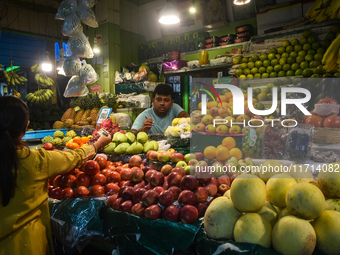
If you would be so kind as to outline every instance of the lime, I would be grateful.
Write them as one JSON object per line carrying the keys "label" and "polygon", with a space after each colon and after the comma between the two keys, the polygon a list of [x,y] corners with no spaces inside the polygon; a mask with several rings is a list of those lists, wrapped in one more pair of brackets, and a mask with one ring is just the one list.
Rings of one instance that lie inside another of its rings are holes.
{"label": "lime", "polygon": [[307,51],[307,55],[315,55],[316,53],[316,51],[312,49]]}
{"label": "lime", "polygon": [[284,47],[281,47],[277,48],[278,55],[279,54],[281,54],[285,52],[285,48]]}
{"label": "lime", "polygon": [[253,79],[255,77],[251,74],[248,74],[247,77],[247,79]]}
{"label": "lime", "polygon": [[261,74],[260,73],[256,73],[254,76],[254,78],[258,79],[261,78]]}
{"label": "lime", "polygon": [[316,68],[318,66],[318,62],[313,60],[314,61],[309,62],[309,68]]}
{"label": "lime", "polygon": [[255,55],[251,57],[251,61],[254,62],[258,61],[259,60],[259,56]]}
{"label": "lime", "polygon": [[287,59],[286,58],[282,58],[279,60],[279,64],[282,65],[286,64],[287,63]]}
{"label": "lime", "polygon": [[279,59],[281,58],[281,55],[280,54],[276,54],[276,58]]}
{"label": "lime", "polygon": [[255,63],[251,61],[252,62],[248,62],[247,65],[249,69],[252,69],[255,65]]}
{"label": "lime", "polygon": [[286,72],[286,76],[294,76],[295,74],[296,73],[292,70],[290,70]]}
{"label": "lime", "polygon": [[247,58],[242,58],[242,61],[240,62],[244,63],[248,63],[249,59]]}
{"label": "lime", "polygon": [[285,71],[282,71],[278,72],[278,77],[285,77],[286,73]]}
{"label": "lime", "polygon": [[298,56],[297,52],[294,51],[290,53],[289,56],[295,58]]}
{"label": "lime", "polygon": [[254,67],[251,69],[251,74],[256,75],[254,74],[258,73],[258,68]]}
{"label": "lime", "polygon": [[262,67],[263,63],[263,62],[259,60],[255,62],[255,67],[259,68]]}
{"label": "lime", "polygon": [[273,53],[269,53],[268,56],[268,60],[272,60],[276,58],[276,55]]}
{"label": "lime", "polygon": [[277,49],[276,48],[272,48],[272,50],[271,48],[269,52],[272,53],[276,54],[277,53]]}
{"label": "lime", "polygon": [[340,72],[336,72],[335,74],[334,72],[334,76],[338,78],[340,78]]}
{"label": "lime", "polygon": [[318,74],[313,74],[312,73],[311,78],[320,78],[320,75]]}
{"label": "lime", "polygon": [[307,51],[311,49],[311,45],[309,43],[305,43],[303,46],[303,50]]}
{"label": "lime", "polygon": [[278,59],[275,59],[271,60],[270,64],[271,62],[271,66],[274,66],[278,64],[279,62],[279,60]]}
{"label": "lime", "polygon": [[294,46],[299,44],[299,40],[295,38],[296,39],[291,40],[291,45],[293,45]]}
{"label": "lime", "polygon": [[313,43],[312,44],[312,49],[317,50],[320,48],[320,43],[319,42],[315,42]]}
{"label": "lime", "polygon": [[263,55],[259,55],[261,56],[259,57],[261,61],[267,60],[267,54],[261,54]]}
{"label": "lime", "polygon": [[317,49],[317,54],[323,54],[327,51],[325,49],[321,47],[322,48]]}
{"label": "lime", "polygon": [[282,42],[282,47],[286,47],[290,45],[290,41],[289,40],[285,40],[283,41]]}
{"label": "lime", "polygon": [[314,58],[314,56],[309,54],[308,53],[305,57],[305,61],[309,62],[313,60]]}
{"label": "lime", "polygon": [[292,51],[294,50],[293,46],[289,45],[291,46],[287,46],[285,49],[286,53],[294,52]]}
{"label": "lime", "polygon": [[270,61],[268,60],[264,60],[262,63],[263,66],[266,67],[270,66]]}
{"label": "lime", "polygon": [[303,57],[305,56],[298,56],[296,59],[296,63],[300,63],[299,64],[303,62],[305,58]]}
{"label": "lime", "polygon": [[246,75],[250,74],[251,72],[252,71],[248,68],[247,68],[243,70],[243,74]]}
{"label": "lime", "polygon": [[289,64],[285,64],[282,66],[282,70],[286,72],[291,69],[291,65]]}
{"label": "lime", "polygon": [[260,74],[264,74],[266,72],[266,68],[264,67],[260,67],[258,71]]}
{"label": "lime", "polygon": [[323,54],[319,53],[318,53],[314,55],[314,60],[318,60],[321,61],[323,57]]}
{"label": "lime", "polygon": [[243,70],[247,68],[248,67],[247,63],[242,63],[240,66],[241,69]]}
{"label": "lime", "polygon": [[269,76],[270,78],[274,78],[278,76],[277,72],[271,72]]}
{"label": "lime", "polygon": [[282,84],[282,80],[278,79],[275,79],[274,81],[274,85],[279,86],[283,85]]}
{"label": "lime", "polygon": [[269,78],[269,74],[267,73],[263,73],[262,76],[262,78]]}
{"label": "lime", "polygon": [[240,63],[240,60],[238,58],[234,58],[233,61],[233,65],[236,65]]}
{"label": "lime", "polygon": [[235,74],[237,77],[241,77],[239,76],[243,74],[243,73],[244,72],[240,69],[236,71]]}
{"label": "lime", "polygon": [[299,67],[300,67],[298,63],[295,63],[291,65],[291,69],[295,71],[299,69]]}
{"label": "lime", "polygon": [[302,49],[302,45],[300,44],[294,46],[294,51],[297,52],[301,51]]}
{"label": "lime", "polygon": [[281,56],[281,58],[288,58],[289,57],[289,53],[283,53]]}
{"label": "lime", "polygon": [[265,87],[267,88],[261,88],[261,93],[265,93],[265,94],[269,93],[270,89],[269,91],[269,88]]}
{"label": "lime", "polygon": [[326,35],[326,39],[329,41],[333,41],[336,37],[337,36],[336,33],[332,32],[330,32]]}
{"label": "lime", "polygon": [[311,69],[307,68],[308,69],[304,69],[302,73],[302,76],[306,78],[311,76],[313,73]]}
{"label": "lime", "polygon": [[274,72],[278,72],[282,70],[282,66],[280,65],[275,65],[274,68]]}
{"label": "lime", "polygon": [[299,42],[300,45],[303,45],[307,43],[307,38],[304,38],[304,37],[300,39]]}
{"label": "lime", "polygon": [[272,66],[268,66],[266,70],[266,72],[270,74],[270,73],[274,71],[274,67]]}
{"label": "lime", "polygon": [[292,57],[288,57],[287,59],[287,63],[290,64],[292,64],[296,62],[296,58]]}
{"label": "lime", "polygon": [[307,55],[306,51],[302,50],[298,52],[298,56],[303,56],[303,58],[306,54]]}
{"label": "lime", "polygon": [[308,37],[312,36],[312,32],[310,30],[306,30],[304,31],[303,31],[302,35],[304,38],[308,38]]}
{"label": "lime", "polygon": [[311,44],[312,44],[317,41],[316,37],[313,35],[312,35],[308,37],[308,43]]}
{"label": "lime", "polygon": [[321,65],[317,66],[314,70],[314,73],[320,74],[321,75],[325,73],[326,71],[323,65]]}
{"label": "lime", "polygon": [[240,75],[239,79],[243,80],[244,79],[247,77],[243,74],[241,75]]}
{"label": "lime", "polygon": [[303,69],[307,69],[309,67],[309,63],[306,61],[302,61],[304,62],[300,63],[300,68]]}
{"label": "lime", "polygon": [[303,70],[301,69],[299,69],[295,71],[295,75],[297,76],[302,75]]}

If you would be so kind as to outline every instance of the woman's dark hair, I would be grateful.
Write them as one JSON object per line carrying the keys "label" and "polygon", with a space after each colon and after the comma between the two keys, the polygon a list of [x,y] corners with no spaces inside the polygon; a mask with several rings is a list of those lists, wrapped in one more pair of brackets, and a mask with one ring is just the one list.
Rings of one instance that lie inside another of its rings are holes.
{"label": "woman's dark hair", "polygon": [[174,98],[173,88],[170,86],[166,84],[159,84],[155,89],[153,93],[153,98],[155,98],[156,94],[162,95],[165,96],[171,95],[171,99],[175,99]]}
{"label": "woman's dark hair", "polygon": [[11,96],[0,97],[0,160],[1,164],[0,171],[0,189],[3,206],[6,206],[9,202],[14,193],[16,182],[18,163],[16,150],[22,146],[21,136],[25,133],[29,117],[29,109],[25,102],[18,98]]}

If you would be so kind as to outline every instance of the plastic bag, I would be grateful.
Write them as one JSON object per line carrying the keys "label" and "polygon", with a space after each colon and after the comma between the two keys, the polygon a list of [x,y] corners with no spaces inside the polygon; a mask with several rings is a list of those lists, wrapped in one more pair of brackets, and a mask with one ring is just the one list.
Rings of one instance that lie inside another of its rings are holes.
{"label": "plastic bag", "polygon": [[72,57],[68,57],[65,61],[63,67],[65,75],[68,76],[79,75],[82,67],[81,68],[81,63],[80,59],[75,56],[70,56]]}
{"label": "plastic bag", "polygon": [[97,5],[97,1],[95,0],[79,0],[79,4],[83,4],[88,8],[92,8],[96,3]]}
{"label": "plastic bag", "polygon": [[91,27],[96,28],[98,27],[98,23],[95,16],[94,12],[89,8],[84,5],[85,4],[80,4],[78,7],[77,12],[78,16],[82,23],[83,23]]}
{"label": "plastic bag", "polygon": [[83,96],[87,95],[89,91],[88,90],[86,86],[79,81],[79,76],[78,76],[74,75],[76,76],[72,76],[67,85],[64,92],[64,96],[65,98],[70,97],[76,97]]}
{"label": "plastic bag", "polygon": [[67,16],[63,24],[62,30],[62,34],[65,36],[67,36],[71,37],[74,35],[83,31],[83,28],[79,19],[76,13],[74,12],[71,13],[71,14]]}
{"label": "plastic bag", "polygon": [[77,9],[77,1],[75,0],[64,0],[60,5],[56,14],[55,19],[64,20],[65,20],[68,15],[69,15]]}
{"label": "plastic bag", "polygon": [[84,63],[80,71],[79,81],[83,84],[86,85],[96,82],[98,80],[98,76],[94,69],[93,68],[90,64],[87,64],[84,60]]}
{"label": "plastic bag", "polygon": [[68,40],[66,53],[68,56],[73,55],[78,57],[89,58],[93,58],[94,55],[90,44],[87,38],[83,33],[80,33],[75,35]]}
{"label": "plastic bag", "polygon": [[118,124],[120,128],[130,128],[132,124],[132,123],[131,119],[129,115],[124,113],[115,113],[110,115],[112,116],[116,119],[116,123]]}
{"label": "plastic bag", "polygon": [[134,76],[134,78],[133,78],[135,82],[144,81],[142,80],[147,80],[148,78],[147,74],[147,70],[145,68],[143,69],[139,72],[137,72]]}

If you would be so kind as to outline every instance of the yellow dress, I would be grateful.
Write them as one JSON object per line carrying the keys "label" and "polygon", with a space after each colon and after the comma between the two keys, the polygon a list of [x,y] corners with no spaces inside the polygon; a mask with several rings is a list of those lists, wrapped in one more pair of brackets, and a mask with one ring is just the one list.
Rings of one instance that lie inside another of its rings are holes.
{"label": "yellow dress", "polygon": [[9,204],[3,208],[0,195],[0,255],[39,255],[54,254],[50,225],[50,219],[48,203],[47,181],[50,177],[67,172],[81,165],[85,160],[95,156],[95,150],[93,146],[84,146],[73,151],[62,152],[54,151],[47,151],[43,149],[30,149],[25,147],[17,151],[19,161],[15,194],[11,199]]}

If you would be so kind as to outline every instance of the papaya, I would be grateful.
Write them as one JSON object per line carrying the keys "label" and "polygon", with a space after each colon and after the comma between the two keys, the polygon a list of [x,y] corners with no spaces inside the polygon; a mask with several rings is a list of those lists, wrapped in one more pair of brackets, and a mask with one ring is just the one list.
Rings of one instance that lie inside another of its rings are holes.
{"label": "papaya", "polygon": [[209,55],[207,50],[202,50],[199,57],[199,63],[200,65],[204,65],[208,64],[209,60]]}

